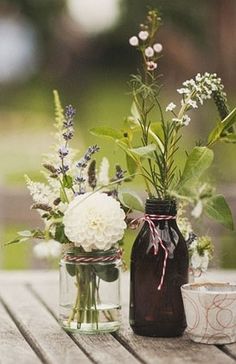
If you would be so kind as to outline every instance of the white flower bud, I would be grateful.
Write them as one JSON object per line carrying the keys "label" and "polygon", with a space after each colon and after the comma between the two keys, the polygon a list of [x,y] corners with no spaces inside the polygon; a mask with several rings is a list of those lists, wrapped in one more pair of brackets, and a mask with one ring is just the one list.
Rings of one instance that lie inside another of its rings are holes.
{"label": "white flower bud", "polygon": [[153,57],[154,53],[154,51],[152,47],[148,47],[145,49],[145,53],[146,57],[151,58],[149,57]]}
{"label": "white flower bud", "polygon": [[176,107],[176,106],[172,101],[171,103],[167,105],[166,110],[166,111],[170,111],[170,112],[174,110]]}
{"label": "white flower bud", "polygon": [[129,44],[132,46],[138,46],[139,45],[139,41],[137,36],[132,36],[129,40]]}
{"label": "white flower bud", "polygon": [[148,71],[152,71],[156,69],[157,67],[157,63],[156,63],[152,61],[150,61],[146,62],[146,63]]}
{"label": "white flower bud", "polygon": [[183,125],[188,126],[191,120],[191,119],[186,113],[183,117],[182,122]]}
{"label": "white flower bud", "polygon": [[155,43],[153,46],[153,48],[156,53],[160,53],[163,49],[163,48],[162,44],[158,43]]}
{"label": "white flower bud", "polygon": [[149,37],[149,35],[148,31],[140,31],[138,35],[140,39],[144,41],[148,39],[147,38]]}

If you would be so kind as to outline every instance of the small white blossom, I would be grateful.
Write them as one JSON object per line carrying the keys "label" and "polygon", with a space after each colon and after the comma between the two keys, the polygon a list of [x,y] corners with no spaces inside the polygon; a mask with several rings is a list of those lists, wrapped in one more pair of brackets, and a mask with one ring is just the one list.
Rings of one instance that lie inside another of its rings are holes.
{"label": "small white blossom", "polygon": [[183,125],[188,126],[191,120],[191,119],[186,113],[183,117],[182,122]]}
{"label": "small white blossom", "polygon": [[170,111],[170,112],[174,110],[176,107],[176,105],[172,102],[168,104],[166,108],[166,111]]}
{"label": "small white blossom", "polygon": [[132,46],[138,46],[139,44],[139,40],[137,36],[132,36],[129,40],[129,44]]}
{"label": "small white blossom", "polygon": [[33,249],[33,253],[39,258],[56,258],[61,255],[62,249],[62,245],[56,241],[52,239],[50,240],[41,242],[35,245]]}
{"label": "small white blossom", "polygon": [[139,38],[144,41],[148,39],[147,38],[149,37],[149,35],[148,31],[140,31],[138,35]]}
{"label": "small white blossom", "polygon": [[182,124],[182,119],[177,118],[173,118],[172,121],[177,123],[178,124]]}
{"label": "small white blossom", "polygon": [[162,44],[158,43],[155,43],[153,46],[153,48],[156,53],[160,53],[163,49],[163,48]]}
{"label": "small white blossom", "polygon": [[34,182],[27,176],[25,176],[27,186],[29,190],[34,202],[36,203],[45,204],[49,204],[53,201],[55,196],[54,196],[52,191],[48,186],[43,183],[38,182]]}
{"label": "small white blossom", "polygon": [[149,57],[153,57],[154,53],[154,52],[153,48],[149,46],[149,48],[148,46],[145,50],[145,53],[146,57],[151,58]]}
{"label": "small white blossom", "polygon": [[185,94],[189,93],[189,90],[186,88],[181,88],[176,90],[178,91],[177,92],[180,94]]}
{"label": "small white blossom", "polygon": [[150,71],[152,71],[156,69],[157,67],[157,63],[153,61],[148,61],[147,63],[146,61],[147,69]]}
{"label": "small white blossom", "polygon": [[194,251],[191,257],[190,262],[191,267],[195,270],[199,270],[202,272],[206,272],[208,267],[209,261],[209,256],[206,250],[203,255],[204,256],[200,256],[197,251]]}
{"label": "small white blossom", "polygon": [[98,176],[98,185],[101,186],[105,186],[109,184],[109,162],[107,158],[105,157],[104,157],[101,162],[99,171]]}
{"label": "small white blossom", "polygon": [[187,102],[187,104],[193,108],[198,108],[197,102],[195,100],[189,99]]}
{"label": "small white blossom", "polygon": [[186,217],[178,217],[177,224],[178,222],[178,226],[185,240],[186,240],[189,238],[190,232],[191,234],[193,230],[190,222],[189,221]]}
{"label": "small white blossom", "polygon": [[97,193],[87,193],[78,196],[70,203],[66,212],[65,213],[63,221],[67,238],[77,246],[82,246],[85,251],[91,251],[92,249],[105,250],[109,249],[120,240],[122,239],[126,227],[125,218],[125,214],[118,201],[104,193],[95,192]]}
{"label": "small white blossom", "polygon": [[191,215],[195,218],[199,218],[202,213],[203,209],[203,205],[201,200],[199,200],[191,212]]}

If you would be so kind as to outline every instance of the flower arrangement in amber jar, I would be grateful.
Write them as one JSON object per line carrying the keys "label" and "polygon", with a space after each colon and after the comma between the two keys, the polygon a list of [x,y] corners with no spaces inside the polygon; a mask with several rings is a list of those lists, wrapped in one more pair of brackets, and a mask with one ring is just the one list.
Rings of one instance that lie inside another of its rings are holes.
{"label": "flower arrangement in amber jar", "polygon": [[[220,194],[216,194],[214,189],[205,179],[205,173],[212,164],[214,157],[213,147],[219,142],[235,143],[236,137],[234,126],[236,119],[236,108],[231,110],[227,103],[227,97],[221,80],[216,73],[199,73],[191,79],[185,81],[177,91],[178,101],[172,101],[163,106],[160,100],[160,93],[162,89],[159,59],[163,56],[164,47],[158,40],[159,30],[161,23],[160,13],[156,10],[149,10],[144,23],[140,25],[138,32],[129,39],[129,44],[140,54],[141,66],[137,74],[132,75],[129,83],[132,99],[131,115],[127,117],[121,130],[108,127],[96,127],[91,130],[92,134],[111,138],[126,153],[127,167],[130,174],[135,174],[142,177],[146,193],[148,198],[156,198],[161,200],[172,199],[178,200],[185,210],[190,208],[193,217],[198,218],[204,213],[233,230],[232,214],[224,197]],[[204,141],[199,142],[191,149],[186,151],[184,165],[179,165],[176,158],[183,148],[182,137],[186,128],[191,127],[191,114],[211,99],[214,102],[219,112],[220,119]],[[197,272],[205,271],[213,250],[211,240],[208,236],[198,237],[193,233],[189,222],[181,208],[178,215],[180,225],[189,244],[189,252],[191,260],[191,268]]]}

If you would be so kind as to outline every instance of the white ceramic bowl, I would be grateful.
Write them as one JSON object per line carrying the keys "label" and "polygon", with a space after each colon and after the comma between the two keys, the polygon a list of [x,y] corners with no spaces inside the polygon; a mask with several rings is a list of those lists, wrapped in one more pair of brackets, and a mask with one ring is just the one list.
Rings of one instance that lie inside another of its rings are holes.
{"label": "white ceramic bowl", "polygon": [[236,342],[236,283],[222,283],[205,282],[203,283],[192,283],[183,285],[181,288],[187,323],[187,327],[186,331],[189,337],[194,341],[199,343],[214,344],[226,344]]}

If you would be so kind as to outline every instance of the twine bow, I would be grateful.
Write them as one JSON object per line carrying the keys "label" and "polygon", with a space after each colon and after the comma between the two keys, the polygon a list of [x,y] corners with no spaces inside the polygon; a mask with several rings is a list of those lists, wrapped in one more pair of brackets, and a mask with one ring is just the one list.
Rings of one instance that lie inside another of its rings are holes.
{"label": "twine bow", "polygon": [[176,217],[175,216],[167,215],[163,215],[145,214],[145,215],[139,218],[135,219],[131,222],[131,228],[135,228],[141,224],[139,223],[146,222],[147,222],[150,230],[152,242],[154,250],[154,255],[157,255],[159,250],[159,244],[164,251],[164,259],[161,278],[159,284],[157,288],[159,290],[161,290],[163,283],[165,275],[167,262],[168,254],[168,250],[161,238],[161,237],[158,230],[155,225],[155,221],[170,220],[176,219]]}

